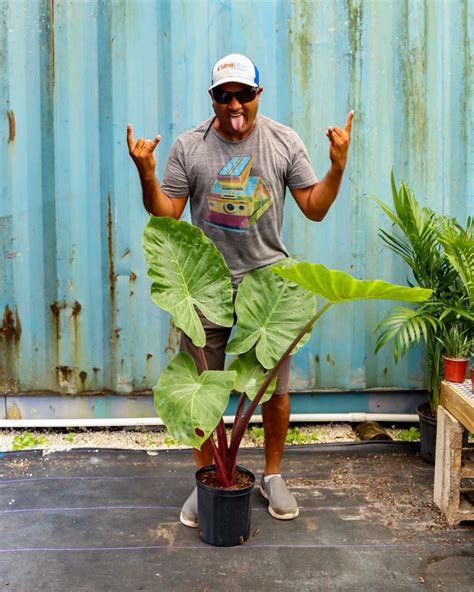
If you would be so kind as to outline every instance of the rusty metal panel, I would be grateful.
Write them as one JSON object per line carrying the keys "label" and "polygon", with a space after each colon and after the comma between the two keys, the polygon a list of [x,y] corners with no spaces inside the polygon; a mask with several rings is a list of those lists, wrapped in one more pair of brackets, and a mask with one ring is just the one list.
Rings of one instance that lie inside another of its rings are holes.
{"label": "rusty metal panel", "polygon": [[[376,231],[385,222],[367,196],[372,193],[389,200],[389,170],[408,180],[426,205],[464,220],[474,209],[473,1],[361,0],[160,0],[0,0],[0,393],[45,392],[72,394],[85,391],[127,393],[149,389],[178,346],[178,337],[167,316],[152,305],[140,242],[147,216],[142,207],[138,177],[126,150],[125,127],[131,120],[137,135],[162,135],[157,151],[159,176],[175,136],[212,114],[207,92],[211,66],[218,57],[233,51],[248,54],[258,64],[264,89],[260,111],[296,129],[306,143],[317,174],[322,177],[329,166],[326,127],[344,122],[350,108],[356,109],[350,159],[338,199],[325,220],[317,224],[304,219],[290,196],[285,207],[284,238],[294,257],[353,272],[356,277],[405,282],[406,270],[382,247]],[[357,303],[330,310],[308,344],[293,360],[293,390],[397,388],[423,387],[424,377],[419,352],[395,367],[389,349],[375,357],[373,328],[389,308],[384,303]]]}

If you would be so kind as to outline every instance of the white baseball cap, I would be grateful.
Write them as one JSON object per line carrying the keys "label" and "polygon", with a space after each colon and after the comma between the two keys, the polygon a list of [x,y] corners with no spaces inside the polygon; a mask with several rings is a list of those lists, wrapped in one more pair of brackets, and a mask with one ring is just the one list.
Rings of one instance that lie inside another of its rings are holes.
{"label": "white baseball cap", "polygon": [[222,84],[229,82],[236,82],[255,87],[259,87],[259,72],[255,64],[247,57],[240,54],[230,54],[217,61],[213,68],[210,90]]}

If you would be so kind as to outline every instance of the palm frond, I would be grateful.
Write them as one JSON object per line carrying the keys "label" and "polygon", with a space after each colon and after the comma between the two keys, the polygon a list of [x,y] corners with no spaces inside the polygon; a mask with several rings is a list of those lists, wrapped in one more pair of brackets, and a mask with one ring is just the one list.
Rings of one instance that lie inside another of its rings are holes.
{"label": "palm frond", "polygon": [[378,324],[376,331],[381,332],[376,343],[376,353],[387,343],[393,339],[394,345],[394,358],[397,363],[399,356],[402,357],[414,346],[419,344],[423,340],[427,342],[430,334],[436,334],[439,327],[439,322],[436,316],[431,313],[429,307],[422,306],[417,309],[414,309],[402,306],[398,306]]}

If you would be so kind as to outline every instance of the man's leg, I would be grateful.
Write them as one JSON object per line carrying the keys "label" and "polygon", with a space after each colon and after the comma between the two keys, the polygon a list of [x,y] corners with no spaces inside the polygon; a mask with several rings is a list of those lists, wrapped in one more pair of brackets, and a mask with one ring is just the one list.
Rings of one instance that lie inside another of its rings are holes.
{"label": "man's leg", "polygon": [[212,464],[213,460],[212,448],[209,440],[205,441],[200,450],[196,449],[193,449],[195,461],[198,468],[201,468]]}
{"label": "man's leg", "polygon": [[290,369],[290,359],[283,366],[279,374],[276,389],[271,399],[262,405],[262,411],[265,439],[265,467],[260,486],[260,492],[269,502],[268,511],[274,518],[287,520],[297,517],[299,512],[295,498],[288,489],[281,476],[281,463],[290,417],[289,379]]}
{"label": "man's leg", "polygon": [[285,444],[286,437],[289,425],[290,409],[290,405],[289,392],[279,395],[273,395],[271,399],[262,405],[262,412],[265,440],[265,466],[264,475],[278,474],[281,473],[281,461]]}

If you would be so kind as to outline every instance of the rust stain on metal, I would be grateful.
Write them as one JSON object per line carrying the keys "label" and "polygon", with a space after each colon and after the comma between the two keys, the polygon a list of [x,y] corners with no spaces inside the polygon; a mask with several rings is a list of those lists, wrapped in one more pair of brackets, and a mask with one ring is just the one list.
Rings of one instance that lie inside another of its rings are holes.
{"label": "rust stain on metal", "polygon": [[87,374],[85,371],[81,371],[79,374],[79,377],[81,381],[82,385],[82,390],[85,390],[86,387],[85,384],[87,378]]}
{"label": "rust stain on metal", "polygon": [[112,216],[111,199],[110,192],[108,192],[108,206],[107,231],[108,246],[109,268],[109,272],[110,290],[112,294],[115,289],[116,274],[115,273],[113,257],[113,225]]}
{"label": "rust stain on metal", "polygon": [[20,339],[22,331],[22,327],[17,308],[15,306],[15,312],[13,312],[8,305],[4,308],[0,330],[0,392],[5,393],[18,391],[19,385],[17,367],[20,356]]}
{"label": "rust stain on metal", "polygon": [[384,374],[387,374],[388,373],[388,369],[386,366],[383,371]]}
{"label": "rust stain on metal", "polygon": [[76,300],[73,305],[72,310],[71,317],[74,318],[78,316],[82,308],[82,305]]}
{"label": "rust stain on metal", "polygon": [[320,362],[320,358],[319,354],[316,354],[315,359],[316,363],[319,363]]}
{"label": "rust stain on metal", "polygon": [[74,369],[69,366],[65,365],[61,365],[56,367],[56,372],[58,376],[58,382],[61,388],[68,388],[68,392],[74,378]]}
{"label": "rust stain on metal", "polygon": [[[146,371],[147,375],[148,375],[151,369],[151,363],[153,356],[152,354],[148,353],[146,355]],[[146,376],[145,375],[144,380],[146,380]]]}
{"label": "rust stain on metal", "polygon": [[6,418],[10,420],[21,420],[22,418],[21,410],[19,408],[15,403],[11,403],[8,407],[7,412],[7,416]]}
{"label": "rust stain on metal", "polygon": [[116,328],[116,319],[117,315],[116,306],[116,276],[114,264],[113,226],[112,206],[111,201],[111,195],[109,190],[107,197],[107,233],[108,255],[109,295],[110,324],[109,331],[111,347],[110,366],[110,375],[115,382],[117,374],[117,346],[120,329]]}
{"label": "rust stain on metal", "polygon": [[328,363],[334,366],[335,365],[335,361],[334,361],[329,353],[328,353],[326,357],[326,359],[327,363]]}
{"label": "rust stain on metal", "polygon": [[22,330],[20,318],[19,317],[17,308],[15,306],[15,314],[11,311],[8,305],[4,309],[2,321],[2,326],[0,327],[0,331],[5,337],[12,338],[17,341],[20,338]]}
{"label": "rust stain on metal", "polygon": [[93,367],[93,368],[93,372],[96,374],[102,369],[95,367]]}
{"label": "rust stain on metal", "polygon": [[[56,350],[58,350],[58,345],[60,338],[60,322],[59,324],[60,310],[64,309],[68,306],[65,300],[62,302],[55,301],[50,305],[50,309],[52,313],[53,331],[53,337],[55,341]],[[58,351],[56,351],[56,360],[58,355]]]}
{"label": "rust stain on metal", "polygon": [[14,112],[12,110],[8,111],[9,129],[9,138],[8,143],[13,143],[15,139],[16,133],[16,124]]}
{"label": "rust stain on metal", "polygon": [[126,249],[123,254],[122,254],[120,258],[122,259],[129,255],[130,254],[130,250],[128,249]]}
{"label": "rust stain on metal", "polygon": [[137,276],[133,270],[130,274],[130,282],[135,282],[137,278]]}

